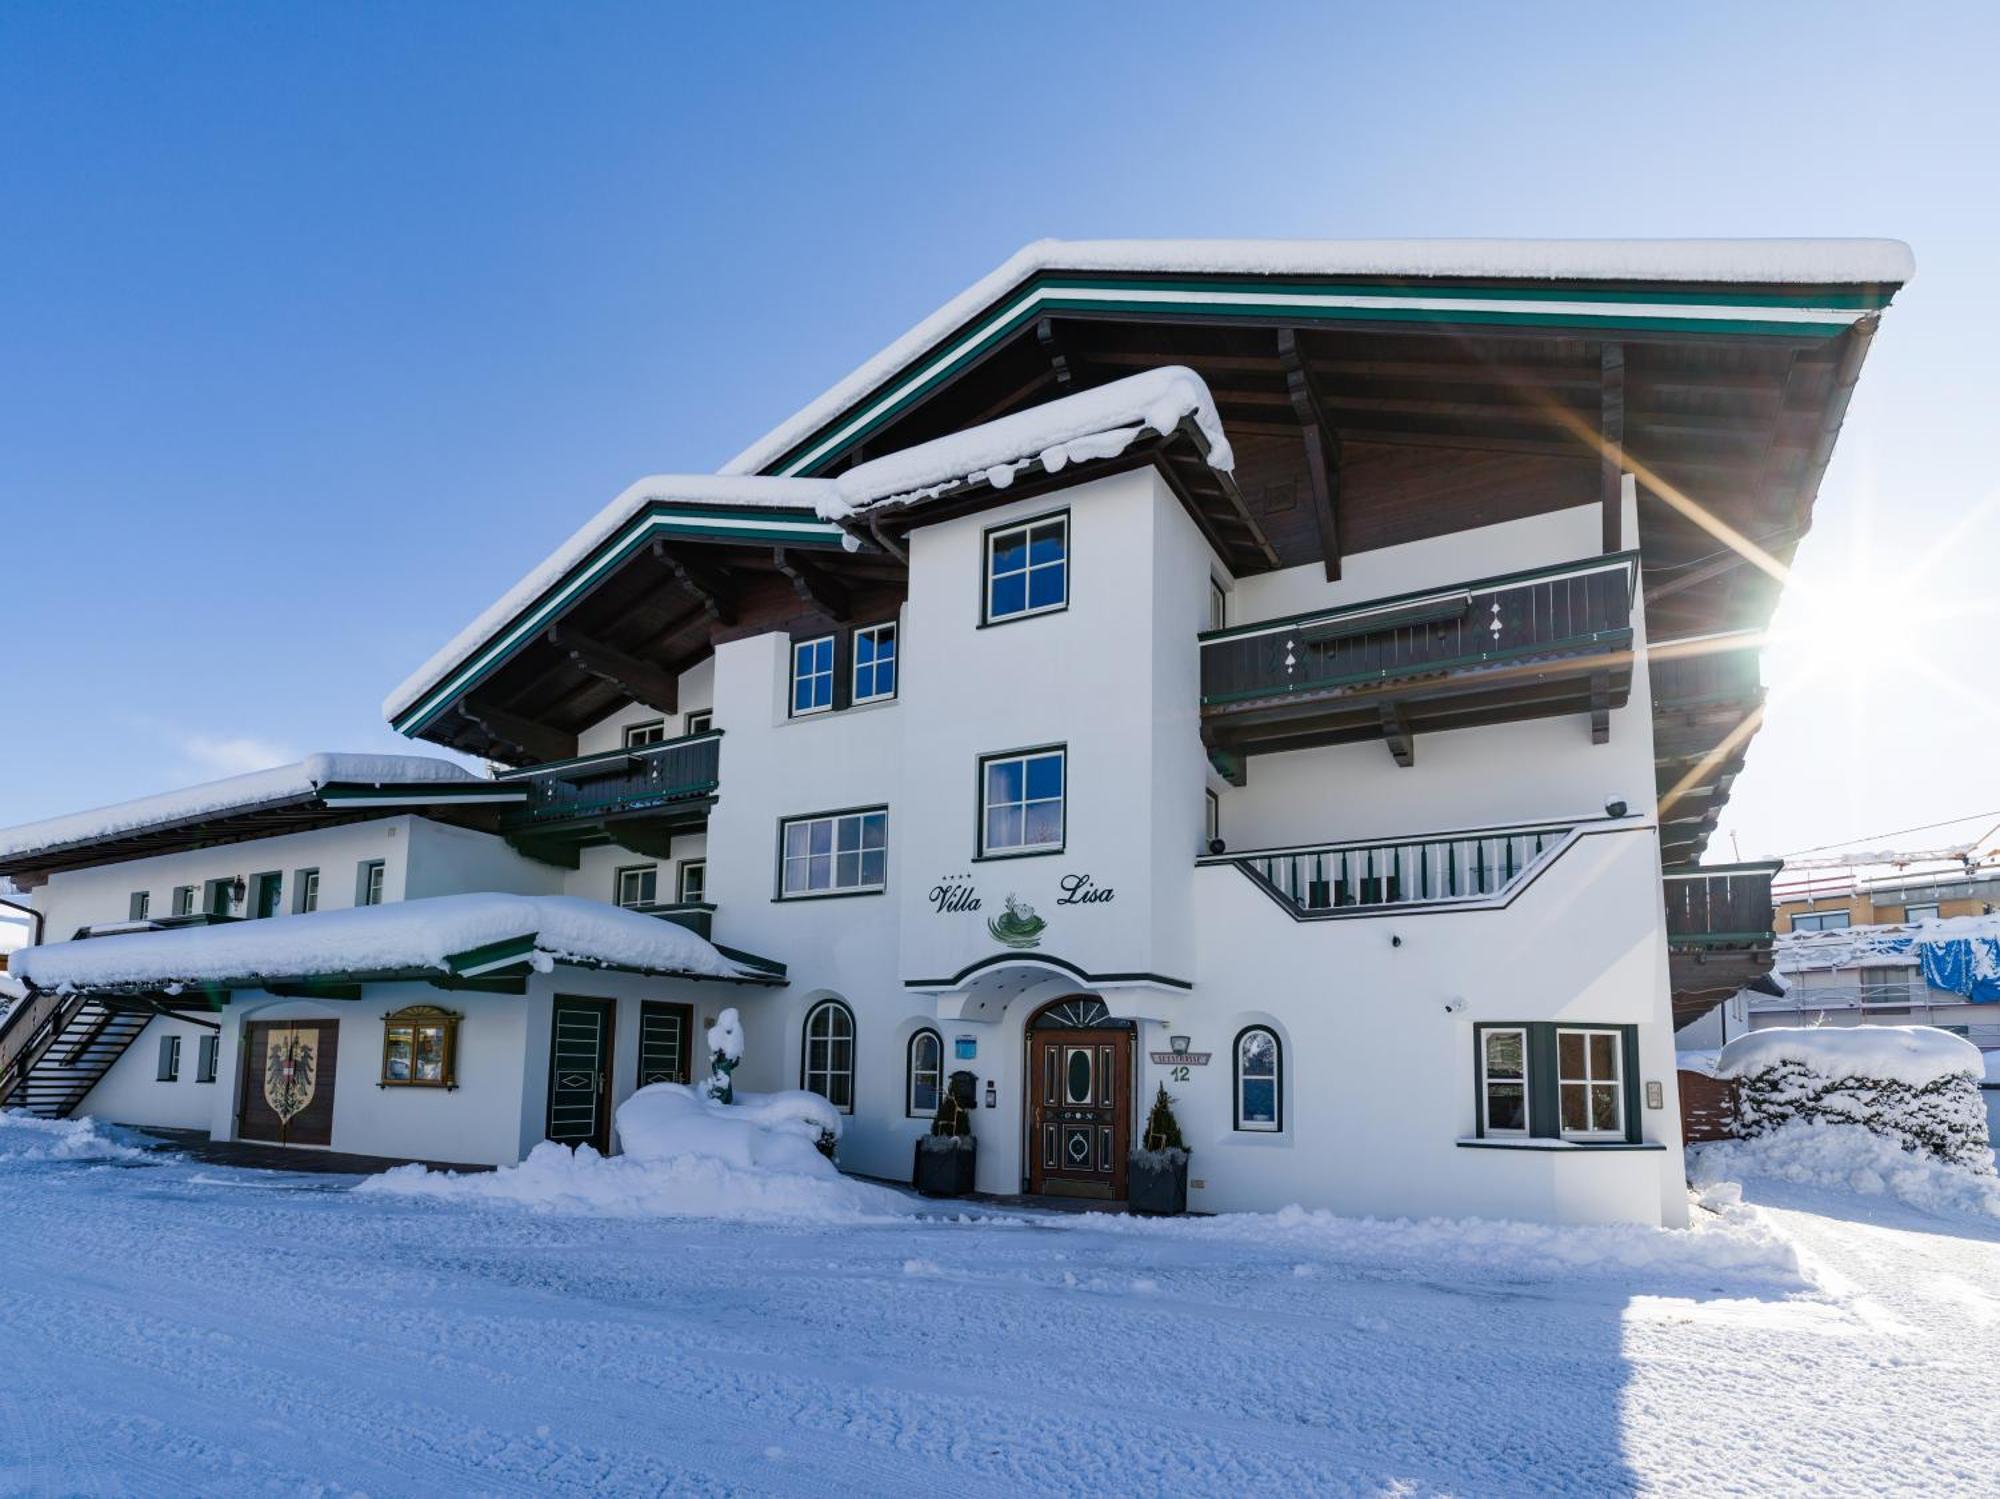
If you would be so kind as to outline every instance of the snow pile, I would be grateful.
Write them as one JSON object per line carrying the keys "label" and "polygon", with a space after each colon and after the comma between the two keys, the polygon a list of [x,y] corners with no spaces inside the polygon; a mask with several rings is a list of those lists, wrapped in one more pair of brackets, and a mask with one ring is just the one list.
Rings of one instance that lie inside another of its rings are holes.
{"label": "snow pile", "polygon": [[934,346],[1033,277],[1047,271],[1324,276],[1488,277],[1504,280],[1621,280],[1832,285],[1908,282],[1915,270],[1908,245],[1887,239],[1758,239],[1548,240],[1447,238],[1355,240],[1184,240],[1036,241],[934,312],[730,461],[723,472],[738,476],[762,469],[917,361]]}
{"label": "snow pile", "polygon": [[836,494],[818,500],[819,514],[835,520],[876,507],[912,504],[967,482],[983,480],[999,490],[1010,486],[1016,473],[1037,462],[1052,474],[1072,463],[1116,456],[1146,432],[1171,433],[1184,418],[1193,417],[1208,445],[1208,463],[1219,471],[1234,468],[1234,457],[1208,389],[1195,371],[1165,365],[860,464],[838,477]]}
{"label": "snow pile", "polygon": [[143,1150],[134,1146],[146,1138],[130,1130],[102,1124],[90,1116],[52,1120],[13,1110],[0,1110],[0,1162],[16,1163],[91,1160],[124,1160],[141,1158]]}
{"label": "snow pile", "polygon": [[1755,1138],[1797,1121],[1863,1126],[1898,1146],[1968,1168],[1991,1172],[1993,1160],[1978,1083],[1983,1075],[1982,1055],[1969,1042],[1931,1026],[1780,1028],[1755,1031],[1729,1042],[1720,1053],[1715,1075],[1739,1081],[1738,1128],[1743,1135]]}
{"label": "snow pile", "polygon": [[1049,1222],[1048,1226],[1086,1228],[1095,1232],[1184,1237],[1200,1242],[1233,1242],[1379,1267],[1384,1274],[1434,1280],[1446,1266],[1452,1274],[1484,1279],[1572,1281],[1581,1277],[1622,1278],[1637,1270],[1707,1280],[1719,1276],[1798,1289],[1808,1281],[1795,1247],[1752,1210],[1742,1209],[1677,1230],[1631,1225],[1567,1226],[1484,1219],[1385,1220],[1347,1217],[1292,1205],[1274,1214],[1226,1214],[1211,1218],[1162,1218],[1089,1214]]}
{"label": "snow pile", "polygon": [[532,939],[534,965],[544,970],[557,962],[601,962],[645,971],[696,977],[742,978],[764,976],[724,956],[700,936],[676,924],[600,902],[576,897],[474,893],[214,925],[121,935],[35,947],[16,954],[12,962],[19,976],[42,988],[87,988],[139,983],[164,985],[305,977],[317,975],[445,969],[450,956],[517,939]]}
{"label": "snow pile", "polygon": [[1700,1050],[1684,1050],[1676,1053],[1676,1070],[1692,1072],[1704,1076],[1715,1077],[1720,1051],[1713,1049]]}
{"label": "snow pile", "polygon": [[463,784],[481,779],[457,764],[433,757],[399,755],[318,753],[297,762],[0,831],[0,859],[116,836],[308,797],[330,783],[373,786],[439,783]]}
{"label": "snow pile", "polygon": [[1752,1139],[1711,1143],[1689,1148],[1690,1179],[1705,1195],[1743,1177],[1762,1177],[1872,1196],[1889,1196],[1929,1213],[1965,1213],[2000,1218],[2000,1177],[1903,1148],[1882,1134],[1852,1125],[1795,1121]]}
{"label": "snow pile", "polygon": [[739,1094],[735,1105],[716,1104],[686,1085],[654,1084],[635,1093],[616,1113],[625,1154],[607,1159],[586,1145],[573,1151],[550,1141],[539,1145],[520,1166],[479,1174],[434,1173],[412,1164],[369,1179],[356,1189],[457,1201],[511,1203],[540,1211],[618,1217],[686,1217],[752,1221],[841,1222],[910,1216],[913,1204],[900,1193],[843,1177],[815,1143],[824,1135],[839,1136],[840,1115],[819,1096],[807,1093]]}

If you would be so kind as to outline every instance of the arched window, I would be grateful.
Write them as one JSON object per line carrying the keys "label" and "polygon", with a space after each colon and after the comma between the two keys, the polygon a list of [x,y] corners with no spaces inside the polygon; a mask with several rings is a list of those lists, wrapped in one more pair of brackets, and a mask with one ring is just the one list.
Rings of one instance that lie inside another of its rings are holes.
{"label": "arched window", "polygon": [[1234,1049],[1235,1109],[1234,1127],[1240,1131],[1276,1132],[1282,1128],[1282,1060],[1281,1045],[1275,1031],[1256,1025],[1239,1032]]}
{"label": "arched window", "polygon": [[940,1102],[943,1075],[942,1062],[943,1058],[941,1037],[935,1030],[919,1029],[911,1036],[908,1047],[906,1106],[908,1117],[931,1118],[935,1116]]}
{"label": "arched window", "polygon": [[854,1046],[855,1027],[852,1013],[844,1003],[830,999],[819,1002],[808,1013],[805,1021],[802,1066],[802,1088],[820,1095],[845,1114],[853,1112]]}

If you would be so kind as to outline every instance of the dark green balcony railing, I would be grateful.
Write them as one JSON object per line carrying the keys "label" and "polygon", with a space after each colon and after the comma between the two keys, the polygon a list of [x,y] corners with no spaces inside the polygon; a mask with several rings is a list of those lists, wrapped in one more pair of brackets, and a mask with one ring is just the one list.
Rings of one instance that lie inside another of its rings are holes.
{"label": "dark green balcony railing", "polygon": [[507,812],[502,828],[513,833],[582,820],[622,817],[668,810],[715,795],[719,782],[720,729],[625,750],[507,772],[503,780],[528,782],[532,791],[525,807]]}
{"label": "dark green balcony railing", "polygon": [[1783,864],[1772,861],[1668,871],[1663,880],[1668,938],[1672,946],[1736,946],[1772,942],[1775,922],[1772,880]]}
{"label": "dark green balcony railing", "polygon": [[1203,634],[1200,638],[1202,699],[1207,707],[1471,670],[1529,658],[1600,653],[1629,646],[1634,554],[1620,554]]}

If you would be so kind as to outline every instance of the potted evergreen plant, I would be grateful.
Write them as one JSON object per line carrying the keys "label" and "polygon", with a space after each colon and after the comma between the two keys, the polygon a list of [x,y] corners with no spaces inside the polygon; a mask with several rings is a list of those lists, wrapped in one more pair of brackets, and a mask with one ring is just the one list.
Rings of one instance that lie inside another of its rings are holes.
{"label": "potted evergreen plant", "polygon": [[973,1191],[977,1148],[966,1100],[960,1097],[959,1078],[971,1081],[969,1074],[956,1073],[942,1096],[930,1131],[916,1141],[913,1183],[919,1194],[935,1197],[963,1197]]}
{"label": "potted evergreen plant", "polygon": [[1186,1212],[1189,1150],[1185,1144],[1169,1096],[1162,1083],[1158,1090],[1142,1136],[1142,1147],[1129,1156],[1128,1207],[1131,1212],[1158,1215],[1177,1215]]}

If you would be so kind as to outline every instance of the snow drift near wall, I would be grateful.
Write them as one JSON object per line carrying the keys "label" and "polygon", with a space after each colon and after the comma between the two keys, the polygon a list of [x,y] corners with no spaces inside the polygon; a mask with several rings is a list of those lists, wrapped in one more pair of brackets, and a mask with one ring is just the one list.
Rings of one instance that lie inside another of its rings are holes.
{"label": "snow drift near wall", "polygon": [[2000,1220],[2000,1176],[1955,1165],[1902,1148],[1889,1138],[1860,1126],[1794,1121],[1753,1139],[1712,1143],[1689,1148],[1688,1166],[1691,1183],[1703,1189],[1748,1178],[1766,1178],[1870,1196],[1888,1196],[1930,1213],[1967,1213]]}

